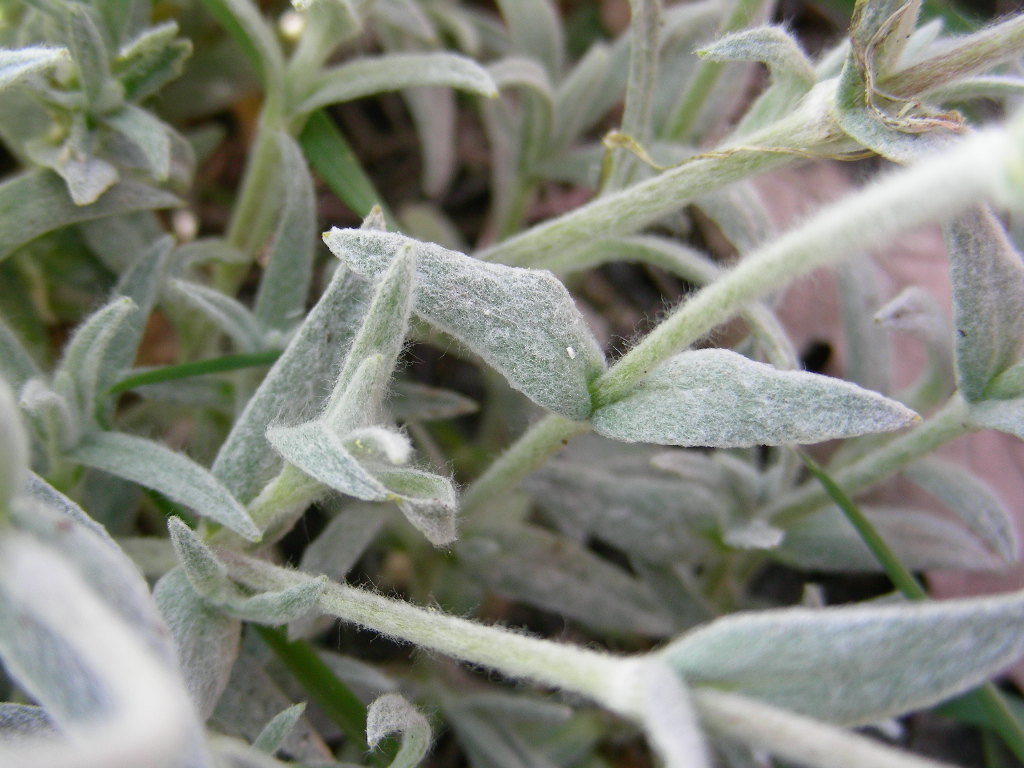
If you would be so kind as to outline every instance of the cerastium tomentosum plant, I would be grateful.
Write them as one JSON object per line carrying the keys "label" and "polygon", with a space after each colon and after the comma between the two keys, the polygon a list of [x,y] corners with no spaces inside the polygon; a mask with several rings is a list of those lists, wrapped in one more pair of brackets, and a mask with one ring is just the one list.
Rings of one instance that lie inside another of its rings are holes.
{"label": "cerastium tomentosum plant", "polygon": [[[0,765],[9,766],[414,765],[462,758],[475,766],[616,766],[615,750],[639,728],[660,765],[746,767],[780,761],[823,768],[939,765],[852,729],[934,707],[981,724],[1024,760],[1023,702],[987,682],[1024,655],[1024,593],[932,602],[911,572],[936,568],[997,569],[1018,558],[1012,513],[982,478],[930,454],[953,439],[988,428],[1024,439],[1024,228],[1024,112],[1013,110],[1023,91],[1024,15],[948,37],[939,19],[921,23],[919,0],[858,0],[847,39],[813,59],[773,16],[771,0],[631,1],[631,25],[609,41],[547,0],[497,0],[497,14],[451,0],[182,1],[30,0],[0,3],[0,136],[17,171],[0,184],[0,693]],[[581,274],[616,261],[655,267],[695,289],[615,360],[571,290]],[[422,154],[421,188],[434,203],[387,208],[333,118],[334,105],[394,90],[382,113],[408,116]],[[778,234],[750,178],[790,163],[876,155],[898,165]],[[774,309],[781,290],[820,267],[834,269],[842,292],[847,379],[807,372]],[[929,222],[942,224],[949,256],[953,331],[935,300],[917,286],[881,301],[867,252]],[[809,580],[803,606],[757,586],[772,562],[796,572],[885,572],[903,595],[828,608]],[[441,211],[446,191],[477,172],[467,160],[487,139],[490,203],[479,224],[458,226]],[[228,109],[251,130],[245,169],[234,194],[210,170]],[[329,229],[330,265],[317,264],[318,196],[312,171],[364,220],[361,227]],[[918,381],[897,392],[886,350],[893,331],[912,333],[928,354]],[[896,474],[942,503],[944,510],[850,499]],[[566,184],[592,193],[588,201],[530,226],[537,196]],[[360,635],[346,631],[345,651],[320,617],[395,640],[379,665],[356,656]],[[415,356],[440,345],[472,384],[438,376],[425,384]],[[740,317],[746,334],[727,349],[706,345],[709,334]],[[793,447],[843,439],[823,470]],[[767,64],[769,83],[749,102],[749,64]],[[454,738],[447,758],[426,756],[442,722]],[[556,614],[567,638],[538,637]],[[491,680],[444,661],[448,657],[498,674]],[[174,341],[162,367],[153,349],[159,336]],[[410,664],[401,643],[433,653]],[[392,733],[402,746],[373,750]]]}

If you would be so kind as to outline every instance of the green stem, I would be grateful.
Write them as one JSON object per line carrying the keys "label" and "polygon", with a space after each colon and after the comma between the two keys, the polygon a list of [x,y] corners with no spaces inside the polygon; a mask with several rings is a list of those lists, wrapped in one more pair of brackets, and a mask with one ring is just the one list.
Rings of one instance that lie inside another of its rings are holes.
{"label": "green stem", "polygon": [[[884,479],[915,460],[931,453],[941,445],[977,429],[967,420],[967,406],[958,395],[954,395],[941,410],[916,427],[849,465],[830,470],[831,476],[844,493],[852,495]],[[825,507],[831,500],[827,492],[816,482],[809,481],[793,492],[766,507],[760,515],[778,525],[785,527]]]}
{"label": "green stem", "polygon": [[215,358],[165,366],[126,376],[109,388],[107,394],[115,394],[148,385],[247,368],[270,365],[277,360],[281,353],[274,351],[247,354],[227,355]]}
{"label": "green stem", "polygon": [[276,628],[255,625],[251,625],[288,670],[301,684],[310,697],[341,730],[353,745],[364,755],[370,750],[366,742],[366,708],[356,695],[341,681],[308,643],[302,640],[293,642],[288,641],[285,632]]}
{"label": "green stem", "polygon": [[533,425],[468,487],[462,498],[462,507],[467,516],[483,509],[489,500],[511,489],[534,470],[542,466],[551,455],[567,444],[572,437],[590,431],[589,423],[575,422],[555,414],[550,414]]}
{"label": "green stem", "polygon": [[[724,62],[705,60],[700,62],[682,97],[669,121],[665,134],[670,138],[683,141],[688,138],[725,66]],[[765,3],[761,0],[736,0],[730,13],[719,28],[717,37],[728,33],[746,28],[760,15],[759,11]]]}

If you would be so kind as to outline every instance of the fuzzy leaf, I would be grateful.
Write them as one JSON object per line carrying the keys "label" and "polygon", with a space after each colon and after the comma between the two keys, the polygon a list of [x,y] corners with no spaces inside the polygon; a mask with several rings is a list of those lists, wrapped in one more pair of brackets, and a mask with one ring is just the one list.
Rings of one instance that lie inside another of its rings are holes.
{"label": "fuzzy leaf", "polygon": [[171,168],[171,142],[168,125],[148,111],[128,103],[119,110],[105,117],[103,122],[124,137],[141,152],[146,161],[153,179],[164,182],[169,177]]}
{"label": "fuzzy leaf", "polygon": [[0,90],[7,88],[29,74],[42,71],[70,57],[67,48],[37,45],[18,49],[0,48]]}
{"label": "fuzzy leaf", "polygon": [[381,528],[384,519],[379,506],[370,504],[350,504],[333,517],[326,527],[304,550],[299,569],[308,573],[323,574],[337,581],[344,581],[349,570],[353,567]]}
{"label": "fuzzy leaf", "polygon": [[348,450],[342,437],[322,420],[316,420],[292,427],[273,427],[267,430],[266,437],[275,450],[287,461],[311,477],[332,489],[364,500],[381,501],[387,499],[388,491]]}
{"label": "fuzzy leaf", "polygon": [[375,700],[367,710],[367,723],[366,728],[367,742],[371,748],[376,747],[382,739],[392,734],[398,733],[402,735],[402,745],[391,763],[389,768],[415,768],[422,760],[430,747],[431,733],[429,724],[424,716],[404,697],[396,693],[389,693]]}
{"label": "fuzzy leaf", "polygon": [[178,659],[187,687],[202,720],[208,719],[221,693],[226,686],[238,651],[241,627],[239,621],[210,606],[195,591],[181,568],[176,568],[160,579],[154,589],[154,598],[174,638]]}
{"label": "fuzzy leaf", "polygon": [[653,637],[665,636],[672,631],[672,623],[657,598],[645,585],[622,570],[563,537],[534,526],[522,525],[488,530],[486,535],[465,539],[455,547],[461,563],[487,587],[502,595],[569,617],[599,631]]}
{"label": "fuzzy leaf", "polygon": [[274,422],[288,423],[318,411],[329,392],[330,383],[342,365],[367,304],[370,291],[367,281],[339,268],[317,304],[291,339],[284,352],[268,373],[237,419],[214,461],[212,471],[238,498],[249,502],[275,474],[281,463],[278,455],[268,447],[267,427]]}
{"label": "fuzzy leaf", "polygon": [[35,736],[43,736],[50,739],[57,737],[59,732],[51,719],[42,707],[6,702],[1,702],[0,707],[0,742],[9,741],[16,739]]}
{"label": "fuzzy leaf", "polygon": [[555,117],[550,156],[556,157],[566,150],[581,134],[596,123],[621,96],[622,83],[616,88],[611,56],[607,46],[596,42],[559,83],[555,93]]}
{"label": "fuzzy leaf", "polygon": [[812,64],[795,40],[780,27],[769,26],[745,30],[728,35],[701,49],[698,54],[712,61],[757,61],[768,65],[773,85],[746,111],[737,133],[746,133],[786,114],[815,84],[817,79]]}
{"label": "fuzzy leaf", "polygon": [[977,476],[952,463],[936,458],[928,458],[915,463],[902,473],[946,506],[991,550],[1008,563],[1016,562],[1019,555],[1019,543],[1012,516],[1008,508],[988,485]]}
{"label": "fuzzy leaf", "polygon": [[227,527],[251,541],[259,541],[260,533],[246,511],[224,486],[207,470],[184,455],[175,452],[161,444],[135,436],[112,432],[97,432],[84,439],[70,454],[74,460],[152,489],[192,509],[202,516]]}
{"label": "fuzzy leaf", "polygon": [[156,655],[169,661],[173,660],[173,649],[168,641],[166,628],[153,602],[148,585],[136,566],[103,528],[73,502],[36,475],[31,474],[25,486],[27,502],[15,511],[15,518],[22,529],[34,533],[37,538],[62,555],[65,561],[73,566],[110,607],[143,637]]}
{"label": "fuzzy leaf", "polygon": [[[411,422],[449,419],[474,413],[479,409],[476,402],[454,391],[431,387],[407,381],[394,381],[391,390],[391,396],[387,403],[389,412],[396,422]],[[0,335],[0,346],[3,343]]]}
{"label": "fuzzy leaf", "polygon": [[1007,400],[988,400],[973,404],[970,410],[970,417],[973,423],[980,427],[996,429],[1018,437],[1024,441],[1024,396]]}
{"label": "fuzzy leaf", "polygon": [[[28,749],[34,765],[72,765],[65,752],[73,747],[76,765],[148,764],[167,767],[183,750],[192,719],[183,689],[166,665],[154,658],[132,628],[113,612],[58,555],[26,535],[5,535],[0,542],[0,651],[6,671],[22,690],[39,702],[72,743],[32,742]],[[0,748],[4,765],[24,765],[26,755],[4,743]]]}
{"label": "fuzzy leaf", "polygon": [[96,203],[120,178],[117,168],[107,160],[94,156],[87,148],[76,143],[73,134],[65,143],[58,145],[51,144],[47,139],[34,140],[26,145],[26,152],[33,162],[51,169],[62,178],[73,203],[77,206],[86,206]]}
{"label": "fuzzy leaf", "polygon": [[388,499],[396,503],[413,526],[420,530],[433,545],[443,547],[456,539],[456,518],[458,507],[458,497],[454,487],[448,479],[436,474],[409,468],[377,470],[374,475],[388,489]]}
{"label": "fuzzy leaf", "polygon": [[102,111],[110,107],[108,89],[112,83],[109,65],[109,55],[102,36],[92,16],[92,8],[78,3],[67,6],[67,37],[71,53],[79,72],[80,84],[91,108]]}
{"label": "fuzzy leaf", "polygon": [[280,749],[304,713],[305,709],[305,703],[298,703],[284,710],[275,716],[264,728],[253,742],[254,748],[272,755]]}
{"label": "fuzzy leaf", "polygon": [[262,592],[248,597],[233,596],[225,600],[221,606],[224,611],[245,621],[271,626],[278,626],[303,619],[316,609],[321,596],[328,582],[326,578],[322,577],[307,580],[303,582],[282,590]]}
{"label": "fuzzy leaf", "polygon": [[215,604],[220,596],[227,594],[231,586],[227,571],[209,548],[202,541],[198,535],[177,517],[172,517],[168,522],[169,534],[178,562],[196,593]]}
{"label": "fuzzy leaf", "polygon": [[15,392],[20,391],[23,385],[29,380],[41,375],[39,368],[17,336],[0,316],[0,376]]}
{"label": "fuzzy leaf", "polygon": [[[383,401],[405,338],[415,290],[415,258],[413,248],[407,244],[400,251],[384,273],[339,374],[325,411],[325,420],[341,433],[374,422]],[[376,361],[371,368],[366,365],[372,360]]]}
{"label": "fuzzy leaf", "polygon": [[688,446],[732,447],[818,442],[829,439],[899,429],[912,423],[917,416],[901,404],[847,382],[804,372],[782,371],[719,348],[681,353],[662,364],[623,399],[597,410],[593,417],[594,430],[600,434],[623,441]]}
{"label": "fuzzy leaf", "polygon": [[179,76],[184,68],[184,62],[192,52],[192,45],[188,40],[177,38],[178,26],[174,21],[168,21],[143,31],[121,49],[114,64],[116,76],[125,89],[126,98],[137,103],[155,93],[164,85]]}
{"label": "fuzzy leaf", "polygon": [[121,372],[123,352],[117,345],[123,342],[139,309],[129,297],[115,297],[112,301],[99,309],[79,325],[65,349],[61,360],[54,372],[55,390],[75,406],[79,414],[86,418],[92,418],[97,406],[97,400]]}
{"label": "fuzzy leaf", "polygon": [[506,377],[513,386],[538,403],[558,413],[577,420],[586,418],[591,410],[588,383],[604,370],[603,354],[563,285],[550,272],[487,264],[436,245],[416,242],[398,234],[333,228],[324,238],[330,248],[345,264],[359,273],[374,276],[382,273],[402,246],[412,243],[416,253],[417,287],[415,311],[424,319],[458,339]]}
{"label": "fuzzy leaf", "polygon": [[958,387],[968,403],[984,399],[985,389],[994,378],[1020,360],[1024,335],[1024,262],[1011,243],[998,219],[988,207],[977,207],[955,218],[944,229],[950,261],[950,279],[953,287],[954,333]]}
{"label": "fuzzy leaf", "polygon": [[[961,526],[941,518],[933,513],[910,509],[862,506],[862,511],[905,566],[914,571],[934,569],[996,570],[1006,565]],[[829,572],[881,572],[881,565],[842,513],[834,507],[822,511],[788,528],[783,544],[771,554],[782,562],[799,568]]]}
{"label": "fuzzy leaf", "polygon": [[168,289],[171,295],[204,315],[222,332],[229,336],[239,349],[248,352],[255,351],[263,347],[263,334],[260,325],[249,309],[239,301],[219,291],[201,284],[176,278],[168,281]]}
{"label": "fuzzy leaf", "polygon": [[179,206],[181,201],[171,194],[135,181],[125,180],[113,186],[95,202],[90,205],[80,206],[74,203],[60,178],[48,170],[35,170],[14,177],[0,184],[0,261],[24,245],[42,235],[71,224],[139,210],[169,208]]}
{"label": "fuzzy leaf", "polygon": [[255,317],[264,328],[286,331],[295,326],[304,314],[311,279],[316,229],[316,202],[311,175],[298,145],[284,130],[275,134],[280,163],[280,215],[268,252],[267,261],[256,298]]}
{"label": "fuzzy leaf", "polygon": [[706,743],[697,719],[694,707],[685,683],[675,675],[670,667],[659,660],[644,660],[637,668],[636,686],[643,692],[639,694],[645,703],[642,724],[650,742],[667,768],[710,768],[711,764]]}
{"label": "fuzzy leaf", "polygon": [[535,59],[521,56],[511,56],[499,60],[488,65],[487,70],[499,91],[504,91],[514,87],[527,88],[533,91],[553,107],[553,91],[550,79],[542,64]]}
{"label": "fuzzy leaf", "polygon": [[542,62],[553,80],[560,79],[564,56],[564,44],[562,28],[558,13],[551,0],[498,0],[497,4],[508,28],[508,33],[516,50]]}
{"label": "fuzzy leaf", "polygon": [[[37,432],[48,440],[54,440],[62,449],[69,449],[78,443],[81,438],[84,426],[78,416],[77,410],[69,399],[59,394],[39,379],[30,379],[22,388],[19,400],[19,405],[32,422]],[[74,385],[66,375],[62,379],[62,390],[73,391]]]}
{"label": "fuzzy leaf", "polygon": [[1000,597],[876,606],[869,605],[816,609],[797,608],[740,614],[717,620],[671,643],[658,654],[692,685],[722,688],[819,719],[850,725],[872,722],[933,704],[978,684],[1018,659],[1024,650],[1024,596],[1016,593]]}
{"label": "fuzzy leaf", "polygon": [[4,438],[0,447],[0,523],[5,518],[13,500],[20,494],[29,463],[29,444],[14,394],[7,382],[0,378],[0,428]]}
{"label": "fuzzy leaf", "polygon": [[497,96],[496,86],[486,70],[470,59],[450,53],[406,53],[362,58],[324,71],[316,80],[308,95],[296,109],[300,112],[309,112],[326,105],[353,100],[374,94],[418,86],[446,86],[489,97]]}

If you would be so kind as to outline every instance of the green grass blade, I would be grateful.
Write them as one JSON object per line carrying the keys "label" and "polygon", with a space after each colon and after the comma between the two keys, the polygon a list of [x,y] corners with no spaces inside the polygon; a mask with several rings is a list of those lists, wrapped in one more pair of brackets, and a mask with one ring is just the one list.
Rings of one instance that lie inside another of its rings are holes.
{"label": "green grass blade", "polygon": [[384,213],[389,229],[396,229],[395,220],[376,188],[361,166],[354,152],[343,135],[323,109],[319,109],[311,114],[299,138],[299,142],[311,166],[337,196],[356,213],[364,219],[375,205],[380,205]]}
{"label": "green grass blade", "polygon": [[270,365],[275,362],[280,355],[280,351],[274,350],[258,353],[229,355],[198,361],[165,366],[124,377],[108,389],[108,394],[115,394],[146,385],[247,368]]}
{"label": "green grass blade", "polygon": [[[804,454],[799,454],[810,471],[841,510],[883,567],[892,582],[903,595],[912,600],[928,600],[928,595],[916,578],[903,565],[875,528],[849,497],[816,462]],[[987,726],[997,732],[1017,758],[1024,761],[1024,726],[1000,691],[992,683],[988,683],[943,705],[949,714],[967,719],[969,714],[973,722]]]}

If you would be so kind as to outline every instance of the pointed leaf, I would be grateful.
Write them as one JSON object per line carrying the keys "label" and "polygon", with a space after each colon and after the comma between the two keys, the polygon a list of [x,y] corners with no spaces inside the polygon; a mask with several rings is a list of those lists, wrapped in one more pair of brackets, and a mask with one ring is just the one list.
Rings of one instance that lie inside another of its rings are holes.
{"label": "pointed leaf", "polygon": [[558,79],[561,74],[564,56],[564,41],[562,35],[563,26],[560,21],[558,12],[551,0],[498,0],[497,4],[508,28],[508,33],[516,50],[542,62],[552,79]]}
{"label": "pointed leaf", "polygon": [[169,208],[179,206],[182,202],[170,193],[130,180],[126,180],[116,184],[91,205],[79,206],[74,203],[58,176],[46,170],[35,170],[14,177],[0,184],[0,261],[37,237],[67,225],[140,210]]}
{"label": "pointed leaf", "polygon": [[711,762],[706,743],[697,719],[696,712],[685,684],[668,665],[659,660],[645,659],[635,667],[637,680],[638,696],[643,702],[642,724],[651,744],[660,756],[666,768],[710,768]]}
{"label": "pointed leaf", "polygon": [[263,592],[250,596],[233,595],[225,599],[221,606],[225,612],[245,621],[271,626],[277,626],[300,620],[306,617],[317,608],[321,596],[328,582],[325,577],[306,580],[287,589]]}
{"label": "pointed leaf", "polygon": [[168,126],[149,111],[127,103],[119,110],[105,117],[104,122],[124,137],[141,152],[146,161],[153,179],[164,182],[169,177],[171,168],[171,141]]}
{"label": "pointed leaf", "polygon": [[238,651],[241,627],[239,621],[210,606],[194,590],[182,569],[176,568],[160,579],[154,589],[154,597],[175,641],[179,665],[194,703],[203,722],[209,717],[221,693],[226,686]]}
{"label": "pointed leaf", "polygon": [[628,442],[648,442],[667,445],[728,447],[819,442],[823,440],[898,429],[907,426],[917,418],[913,412],[898,403],[844,381],[804,372],[778,370],[721,348],[684,352],[663,363],[623,399],[595,411],[593,427],[601,435]]}
{"label": "pointed leaf", "polygon": [[936,458],[928,458],[915,463],[902,473],[957,515],[978,538],[1007,563],[1015,562],[1019,555],[1019,543],[1012,515],[1004,503],[986,483],[975,475],[952,463]]}
{"label": "pointed leaf", "polygon": [[85,5],[76,3],[67,6],[67,38],[72,56],[78,69],[80,82],[90,107],[100,110],[110,106],[106,102],[109,97],[107,91],[112,82],[109,64],[109,55],[101,34],[92,15],[92,9]]}
{"label": "pointed leaf", "polygon": [[212,472],[242,501],[251,501],[278,470],[281,460],[268,446],[266,432],[271,423],[289,423],[319,411],[337,372],[340,368],[367,306],[370,288],[367,282],[343,269],[338,269],[320,300],[291,339],[284,352],[268,373],[235,422],[214,463]]}
{"label": "pointed leaf", "polygon": [[264,728],[253,742],[254,748],[272,755],[280,749],[304,713],[305,709],[305,703],[298,703],[284,710],[275,716]]}
{"label": "pointed leaf", "polygon": [[222,597],[230,591],[231,585],[226,569],[197,535],[180,518],[174,517],[168,521],[169,534],[178,562],[196,593],[216,604],[218,597]]}
{"label": "pointed leaf", "polygon": [[324,574],[336,581],[342,581],[376,536],[384,521],[380,506],[369,504],[349,504],[333,517],[326,527],[304,550],[299,568],[307,573]]}
{"label": "pointed leaf", "polygon": [[[411,422],[449,419],[477,412],[479,407],[476,402],[454,391],[431,387],[407,381],[394,381],[391,388],[391,396],[387,403],[389,412],[396,422]],[[0,345],[4,342],[0,334]],[[4,349],[0,346],[0,353]]]}
{"label": "pointed leaf", "polygon": [[455,547],[461,563],[487,587],[503,595],[571,618],[599,631],[655,637],[664,636],[672,631],[672,623],[655,595],[645,585],[622,570],[563,537],[534,526],[521,525],[488,530],[486,535],[465,539]]}
{"label": "pointed leaf", "polygon": [[396,693],[389,693],[375,700],[367,710],[367,723],[366,728],[367,742],[371,748],[377,746],[383,738],[396,733],[402,735],[402,745],[391,763],[389,768],[415,768],[422,760],[430,747],[431,733],[429,724],[424,716],[404,697]]}
{"label": "pointed leaf", "polygon": [[[960,525],[941,518],[930,512],[900,508],[863,506],[862,511],[904,565],[914,571],[937,569],[982,570],[996,570],[1006,565]],[[841,512],[833,507],[815,514],[786,530],[785,540],[771,555],[782,562],[798,568],[828,572],[882,572],[882,566]]]}
{"label": "pointed leaf", "polygon": [[76,461],[155,490],[171,499],[192,509],[202,516],[225,526],[251,541],[259,541],[260,533],[246,511],[224,486],[207,470],[187,457],[151,440],[114,432],[99,432],[88,436],[69,455]]}
{"label": "pointed leaf", "polygon": [[676,640],[658,654],[690,684],[723,688],[816,718],[849,725],[874,721],[930,705],[979,684],[1018,659],[1024,650],[1024,596],[1016,593],[1000,597],[907,604],[813,609],[794,608],[734,615],[715,621]]}
{"label": "pointed leaf", "polygon": [[383,501],[388,497],[388,491],[347,449],[342,438],[323,421],[316,420],[293,427],[273,427],[267,430],[267,439],[273,447],[283,458],[306,474],[332,489],[365,500]]}
{"label": "pointed leaf", "polygon": [[436,546],[444,546],[455,540],[458,505],[457,493],[450,480],[439,475],[409,468],[391,470],[378,470],[374,472],[375,476],[388,489],[388,498],[398,504],[408,520]]}
{"label": "pointed leaf", "polygon": [[0,49],[0,90],[9,87],[28,74],[42,71],[70,58],[67,48],[37,45],[18,49]]}
{"label": "pointed leaf", "polygon": [[[325,411],[325,419],[340,432],[347,432],[355,427],[372,423],[382,403],[406,335],[409,318],[413,304],[416,260],[412,246],[406,245],[400,250],[383,275],[357,334],[348,353]],[[371,360],[377,360],[372,369],[364,365]]]}
{"label": "pointed leaf", "polygon": [[192,44],[187,40],[176,37],[179,28],[175,22],[168,21],[145,30],[123,47],[120,51],[114,65],[117,77],[125,89],[126,100],[138,102],[155,93],[164,85],[179,76],[184,68],[184,62],[192,52]]}
{"label": "pointed leaf", "polygon": [[1024,262],[1011,243],[998,219],[988,207],[976,207],[953,219],[944,229],[950,261],[950,279],[953,287],[956,363],[958,384],[961,394],[969,403],[983,399],[985,388],[995,377],[1020,360],[1024,346]]}
{"label": "pointed leaf", "polygon": [[41,372],[34,360],[14,333],[0,316],[0,377],[16,392],[20,391],[22,387],[28,380],[40,376]]}
{"label": "pointed leaf", "polygon": [[280,162],[280,214],[268,252],[266,265],[257,294],[254,313],[257,320],[265,328],[286,331],[295,326],[304,315],[311,280],[316,228],[316,202],[312,179],[300,148],[286,132],[278,131],[275,136]]}
{"label": "pointed leaf", "polygon": [[54,374],[55,387],[58,393],[74,403],[79,413],[88,418],[92,418],[97,406],[97,398],[103,395],[106,389],[121,373],[123,351],[116,345],[123,340],[139,309],[129,297],[115,297],[112,301],[99,309],[79,325],[66,347]]}
{"label": "pointed leaf", "polygon": [[367,56],[325,71],[317,78],[308,95],[296,109],[300,112],[309,112],[326,105],[352,100],[379,93],[393,91],[416,86],[446,86],[489,97],[497,96],[496,86],[486,70],[472,60],[455,54],[445,53],[406,53],[372,57]]}
{"label": "pointed leaf", "polygon": [[487,264],[436,245],[416,242],[397,234],[333,228],[325,237],[325,242],[342,261],[361,274],[373,275],[382,274],[399,248],[413,242],[416,253],[417,290],[415,311],[427,321],[457,338],[505,376],[514,387],[544,406],[573,419],[585,419],[590,411],[589,382],[604,370],[603,354],[563,285],[550,272]]}
{"label": "pointed leaf", "polygon": [[239,349],[249,352],[260,349],[263,345],[263,334],[259,323],[247,307],[231,297],[212,288],[190,281],[172,278],[168,283],[168,288],[172,296],[205,315],[219,330],[229,336]]}

